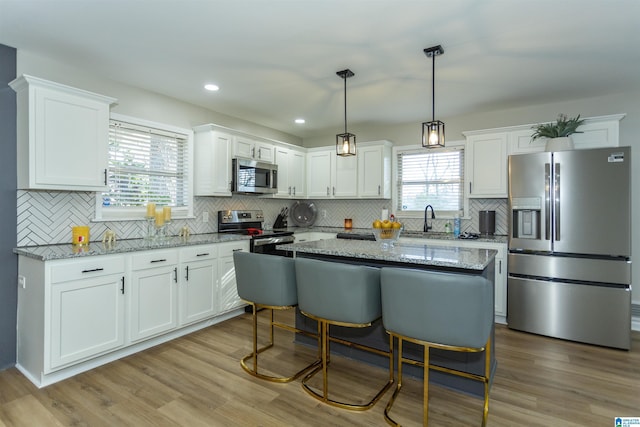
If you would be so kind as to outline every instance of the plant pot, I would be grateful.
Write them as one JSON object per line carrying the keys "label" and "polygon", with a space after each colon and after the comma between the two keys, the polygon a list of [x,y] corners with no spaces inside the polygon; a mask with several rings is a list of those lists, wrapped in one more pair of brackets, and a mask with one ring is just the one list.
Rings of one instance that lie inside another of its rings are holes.
{"label": "plant pot", "polygon": [[573,150],[574,146],[572,138],[570,136],[566,137],[561,137],[548,139],[546,143],[545,151],[549,152],[562,151]]}

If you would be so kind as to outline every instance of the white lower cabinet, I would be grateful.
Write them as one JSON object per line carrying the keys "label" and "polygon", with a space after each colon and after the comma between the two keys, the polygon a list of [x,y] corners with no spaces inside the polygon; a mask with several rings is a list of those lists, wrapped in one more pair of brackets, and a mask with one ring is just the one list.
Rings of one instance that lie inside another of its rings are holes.
{"label": "white lower cabinet", "polygon": [[178,249],[165,249],[138,253],[131,256],[131,277],[129,286],[128,299],[129,338],[132,342],[151,337],[171,330],[178,326],[177,317]]}
{"label": "white lower cabinet", "polygon": [[44,386],[124,356],[238,315],[234,310],[244,305],[237,294],[233,256],[235,250],[249,251],[249,240],[243,240],[136,252],[128,254],[89,256],[58,260],[43,261],[26,256],[19,256],[18,271],[20,282],[18,294],[17,337],[17,368],[36,385]]}
{"label": "white lower cabinet", "polygon": [[223,313],[239,307],[246,304],[238,297],[235,275],[235,268],[233,258],[233,253],[237,251],[249,251],[249,241],[238,241],[234,242],[221,243],[218,247],[219,251],[218,266],[219,272],[218,295],[218,309],[219,313]]}
{"label": "white lower cabinet", "polygon": [[124,345],[124,281],[125,265],[123,255],[104,259],[70,263],[64,260],[53,264],[45,273],[50,275],[51,285],[44,296],[50,300],[49,321],[44,322],[50,338],[50,358],[45,367],[46,372],[116,349]]}
{"label": "white lower cabinet", "polygon": [[180,270],[181,276],[179,290],[179,324],[184,325],[199,321],[214,316],[217,312],[218,255],[218,245],[199,245],[180,249]]}

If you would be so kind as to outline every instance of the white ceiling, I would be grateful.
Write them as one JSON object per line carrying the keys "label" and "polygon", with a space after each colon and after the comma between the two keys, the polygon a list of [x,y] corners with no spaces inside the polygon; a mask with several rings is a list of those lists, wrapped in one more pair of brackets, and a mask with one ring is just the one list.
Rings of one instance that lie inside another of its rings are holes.
{"label": "white ceiling", "polygon": [[[640,90],[640,0],[171,0],[0,0],[0,43],[40,55],[52,57],[110,79],[153,91],[302,137],[309,137],[324,129],[344,130],[344,82],[335,72],[349,67],[356,75],[347,80],[348,126],[370,122],[399,123],[424,121],[431,118],[431,60],[422,53],[425,47],[441,44],[446,53],[436,58],[436,119],[483,110],[492,110]],[[202,89],[205,82],[214,82],[222,88],[213,94]],[[308,122],[300,127],[292,121],[301,116]],[[555,119],[556,112],[551,112],[549,120]]]}

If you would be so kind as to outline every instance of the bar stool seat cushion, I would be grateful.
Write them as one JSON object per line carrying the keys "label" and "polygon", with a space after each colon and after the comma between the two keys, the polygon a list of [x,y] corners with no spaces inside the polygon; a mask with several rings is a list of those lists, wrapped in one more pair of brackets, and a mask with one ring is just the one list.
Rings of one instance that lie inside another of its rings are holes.
{"label": "bar stool seat cushion", "polygon": [[234,253],[235,271],[238,295],[245,301],[267,306],[295,306],[298,300],[295,276],[295,269],[294,260],[290,258],[238,251]]}
{"label": "bar stool seat cushion", "polygon": [[366,324],[378,319],[381,315],[380,272],[376,268],[303,258],[296,258],[296,269],[299,310],[314,316],[336,322],[359,324]]}
{"label": "bar stool seat cushion", "polygon": [[396,268],[382,268],[381,275],[382,314],[384,329],[409,337],[424,341],[455,346],[479,348],[485,345],[489,337],[493,323],[493,284],[482,276]]}

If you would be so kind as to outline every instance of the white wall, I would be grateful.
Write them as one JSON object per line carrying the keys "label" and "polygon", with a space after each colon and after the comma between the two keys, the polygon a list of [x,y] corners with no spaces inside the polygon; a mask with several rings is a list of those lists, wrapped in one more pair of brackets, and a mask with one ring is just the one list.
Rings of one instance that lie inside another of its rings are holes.
{"label": "white wall", "polygon": [[40,56],[20,50],[17,53],[17,75],[27,74],[119,99],[116,105],[110,111],[144,119],[185,128],[191,128],[198,125],[212,123],[296,145],[302,145],[302,139],[298,137],[253,123],[210,110],[138,88],[122,84],[112,80],[90,74],[81,69]]}

